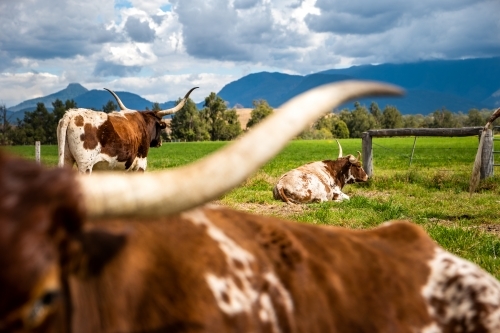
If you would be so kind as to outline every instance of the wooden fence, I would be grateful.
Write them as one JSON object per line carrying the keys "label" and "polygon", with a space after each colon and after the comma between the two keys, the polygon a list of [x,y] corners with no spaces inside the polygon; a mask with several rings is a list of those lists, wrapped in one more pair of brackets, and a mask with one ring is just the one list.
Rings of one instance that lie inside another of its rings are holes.
{"label": "wooden fence", "polygon": [[[396,136],[400,137],[407,136],[428,136],[451,137],[477,136],[480,138],[483,128],[484,127],[464,127],[462,128],[414,128],[390,129],[370,130],[362,134],[362,145],[363,167],[365,171],[369,176],[373,176],[373,164],[372,141],[372,137],[392,137]],[[492,176],[493,174],[493,136],[491,130],[487,130],[483,147],[482,154],[481,179]]]}

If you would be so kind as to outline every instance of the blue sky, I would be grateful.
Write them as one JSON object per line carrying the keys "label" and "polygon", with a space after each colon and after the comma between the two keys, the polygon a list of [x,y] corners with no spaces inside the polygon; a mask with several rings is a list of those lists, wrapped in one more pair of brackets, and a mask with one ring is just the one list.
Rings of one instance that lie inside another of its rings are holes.
{"label": "blue sky", "polygon": [[10,107],[28,99],[43,96],[65,88],[69,83],[77,82],[89,89],[109,88],[118,91],[124,90],[136,93],[152,101],[163,102],[177,99],[193,86],[201,87],[191,97],[198,103],[211,92],[217,92],[226,84],[248,74],[264,70],[303,75],[334,68],[365,64],[410,62],[429,59],[455,59],[500,56],[500,1],[496,0],[250,0],[85,0],[1,0],[0,5],[0,103]]}

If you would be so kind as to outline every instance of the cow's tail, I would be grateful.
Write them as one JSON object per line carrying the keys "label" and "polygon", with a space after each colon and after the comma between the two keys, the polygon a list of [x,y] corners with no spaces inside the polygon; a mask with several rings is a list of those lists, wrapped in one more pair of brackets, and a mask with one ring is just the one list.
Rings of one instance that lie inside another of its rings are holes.
{"label": "cow's tail", "polygon": [[64,159],[65,155],[66,139],[67,130],[70,120],[70,118],[67,114],[61,118],[58,124],[57,130],[58,150],[58,167],[64,167]]}
{"label": "cow's tail", "polygon": [[288,197],[287,197],[283,188],[283,187],[276,185],[273,189],[273,195],[276,200],[280,200],[280,199],[288,204],[294,204],[294,203],[290,201]]}

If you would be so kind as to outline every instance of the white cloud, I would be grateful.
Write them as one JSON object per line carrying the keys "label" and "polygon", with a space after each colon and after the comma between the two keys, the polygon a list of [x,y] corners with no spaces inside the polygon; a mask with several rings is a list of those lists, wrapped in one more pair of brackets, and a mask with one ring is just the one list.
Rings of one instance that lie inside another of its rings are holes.
{"label": "white cloud", "polygon": [[0,7],[0,100],[10,106],[29,98],[56,92],[72,82],[78,82],[88,88],[107,86],[130,91],[161,102],[177,98],[194,85],[200,85],[193,97],[202,99],[211,91],[217,92],[226,84],[247,74],[264,70],[295,74],[307,74],[328,69],[369,63],[406,62],[433,58],[454,59],[468,57],[500,56],[500,23],[496,16],[500,9],[499,0],[381,0],[376,2],[365,0],[189,0],[88,0],[84,2],[73,0],[1,0]]}

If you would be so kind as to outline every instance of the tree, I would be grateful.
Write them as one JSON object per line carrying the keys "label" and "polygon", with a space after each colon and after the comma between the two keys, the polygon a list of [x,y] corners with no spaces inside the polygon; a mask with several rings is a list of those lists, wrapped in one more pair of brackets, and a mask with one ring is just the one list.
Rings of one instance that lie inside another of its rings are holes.
{"label": "tree", "polygon": [[433,120],[432,124],[430,124],[429,128],[455,128],[460,127],[455,118],[454,117],[452,112],[444,108],[440,109],[442,110],[438,110],[433,113]]}
{"label": "tree", "polygon": [[337,115],[333,114],[329,114],[324,116],[314,123],[313,127],[318,130],[326,130],[330,132],[332,137],[337,138],[349,138],[349,131],[345,122],[338,117]]}
{"label": "tree", "polygon": [[376,122],[374,118],[368,111],[365,107],[360,105],[358,101],[354,103],[355,108],[351,113],[349,110],[345,109],[340,112],[340,119],[345,122],[350,133],[350,137],[355,138],[361,137],[363,132],[376,127]]}
{"label": "tree", "polygon": [[102,111],[105,113],[109,113],[117,110],[118,106],[111,100],[108,100],[107,104],[102,107]]}
{"label": "tree", "polygon": [[55,144],[57,140],[55,128],[55,117],[53,113],[49,113],[43,103],[37,103],[37,108],[31,112],[26,112],[23,120],[20,124],[21,130],[24,131],[26,137],[24,143],[32,144],[36,141],[39,141],[44,144]]}
{"label": "tree", "polygon": [[9,136],[11,129],[10,123],[9,123],[7,115],[7,109],[5,105],[0,105],[0,119],[1,125],[0,141],[0,145],[6,145],[10,143]]}
{"label": "tree", "polygon": [[259,123],[265,118],[271,114],[273,113],[273,109],[268,105],[267,101],[263,100],[254,100],[253,103],[254,108],[251,112],[251,116],[249,120],[246,125],[247,129]]}
{"label": "tree", "polygon": [[208,131],[206,122],[202,118],[195,104],[189,97],[182,109],[176,112],[173,116],[170,124],[171,136],[176,139],[190,141],[204,141],[210,139],[210,135]]}
{"label": "tree", "polygon": [[152,111],[160,111],[161,109],[160,104],[158,102],[154,102],[152,106]]}
{"label": "tree", "polygon": [[472,126],[470,127],[479,126],[484,126],[487,120],[484,119],[481,114],[479,110],[475,109],[471,109],[470,111],[469,109],[468,116],[466,122],[466,126]]}
{"label": "tree", "polygon": [[66,100],[65,105],[66,110],[77,108],[77,104],[73,99],[71,100]]}
{"label": "tree", "polygon": [[232,110],[228,113],[226,104],[224,100],[212,92],[209,96],[205,98],[204,108],[201,113],[202,117],[207,123],[211,141],[222,140],[229,140],[234,138],[241,133],[241,126],[239,123],[236,111]]}
{"label": "tree", "polygon": [[224,124],[221,128],[220,136],[220,140],[231,140],[239,136],[242,132],[241,125],[239,121],[238,115],[235,109],[227,110],[222,114],[222,120]]}
{"label": "tree", "polygon": [[381,120],[381,124],[383,128],[388,129],[402,128],[403,126],[403,119],[401,114],[397,108],[393,106],[386,106],[383,111]]}
{"label": "tree", "polygon": [[381,111],[377,103],[376,102],[372,102],[369,109],[370,113],[374,118],[376,122],[377,126],[377,128],[380,128],[382,125],[383,120],[383,116]]}
{"label": "tree", "polygon": [[416,114],[418,115],[406,115],[402,116],[403,118],[403,127],[406,128],[420,128],[424,126],[424,116],[420,114]]}

